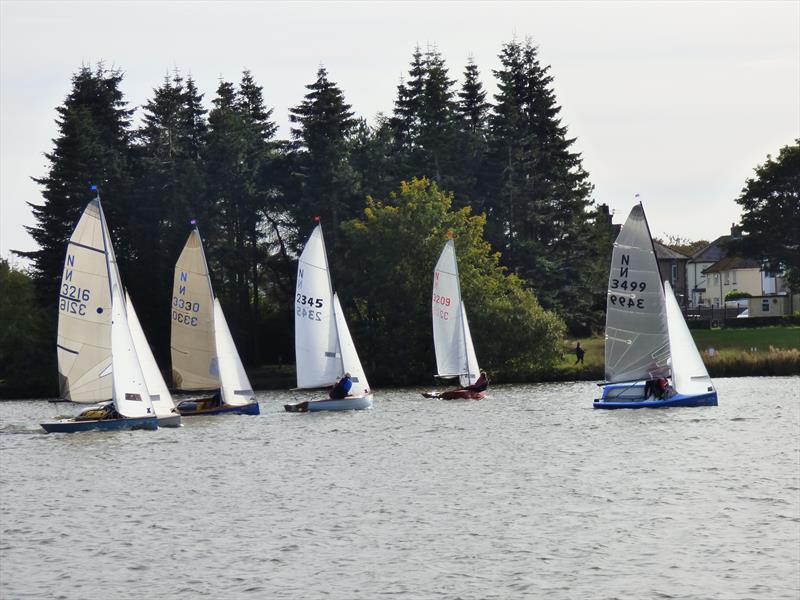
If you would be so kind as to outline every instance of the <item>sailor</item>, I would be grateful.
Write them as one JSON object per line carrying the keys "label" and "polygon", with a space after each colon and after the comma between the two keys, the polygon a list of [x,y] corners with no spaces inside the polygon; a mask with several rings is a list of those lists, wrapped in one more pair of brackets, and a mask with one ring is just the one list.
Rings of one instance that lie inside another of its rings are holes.
{"label": "sailor", "polygon": [[328,396],[332,399],[342,399],[346,397],[352,387],[352,382],[350,373],[346,372],[341,379],[339,379],[335,385],[331,389]]}
{"label": "sailor", "polygon": [[479,378],[472,384],[464,388],[464,389],[475,392],[481,392],[485,391],[488,387],[489,382],[485,371],[481,371]]}

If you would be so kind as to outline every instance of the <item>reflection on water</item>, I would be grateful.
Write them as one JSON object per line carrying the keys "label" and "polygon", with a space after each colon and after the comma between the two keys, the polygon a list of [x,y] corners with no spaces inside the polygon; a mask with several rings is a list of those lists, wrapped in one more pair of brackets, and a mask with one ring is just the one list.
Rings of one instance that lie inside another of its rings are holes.
{"label": "reflection on water", "polygon": [[449,402],[423,399],[416,390],[377,390],[374,410],[348,413],[287,414],[281,409],[291,393],[260,392],[262,415],[187,418],[178,430],[43,435],[37,422],[71,411],[69,405],[34,402],[0,402],[0,598],[378,598],[712,598],[797,599],[800,576],[800,378],[718,379],[719,407],[652,411],[592,411],[591,404],[599,389],[591,383],[496,386],[485,401]]}

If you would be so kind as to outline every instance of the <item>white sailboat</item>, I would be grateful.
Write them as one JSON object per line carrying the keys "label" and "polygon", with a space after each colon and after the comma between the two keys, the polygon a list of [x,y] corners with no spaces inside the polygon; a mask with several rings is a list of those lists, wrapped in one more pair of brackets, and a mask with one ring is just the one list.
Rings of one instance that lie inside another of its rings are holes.
{"label": "white sailboat", "polygon": [[477,391],[465,389],[477,381],[481,373],[474,349],[465,307],[461,296],[460,283],[454,242],[451,238],[445,244],[434,270],[432,300],[432,318],[434,343],[437,366],[437,378],[458,378],[462,388],[445,392],[427,392],[423,396],[447,399],[480,399],[486,396],[485,390]]}
{"label": "white sailboat", "polygon": [[61,399],[84,404],[103,402],[85,410],[76,417],[40,424],[48,432],[73,432],[97,429],[156,429],[158,424],[129,325],[122,286],[108,230],[99,197],[87,205],[69,241],[60,291],[57,348]]}
{"label": "white sailboat", "polygon": [[371,406],[373,397],[345,319],[338,297],[332,290],[325,246],[321,226],[316,225],[299,259],[295,303],[295,334],[297,387],[301,389],[314,389],[333,386],[345,373],[349,373],[352,384],[351,392],[343,399],[326,398],[284,405],[287,411],[294,412],[365,409]]}
{"label": "white sailboat", "polygon": [[202,397],[182,401],[177,405],[182,416],[211,415],[226,413],[259,414],[259,406],[233,340],[220,304],[214,294],[199,232],[196,226],[190,234],[175,267],[172,304],[171,349],[173,384],[177,390],[185,392],[208,392]]}
{"label": "white sailboat", "polygon": [[[605,367],[606,383],[601,399],[594,402],[594,408],[649,408],[683,406],[717,406],[717,395],[678,305],[669,282],[662,283],[650,232],[642,205],[638,203],[632,210],[614,244],[607,296]],[[672,390],[661,398],[650,395],[645,382],[672,376]]]}

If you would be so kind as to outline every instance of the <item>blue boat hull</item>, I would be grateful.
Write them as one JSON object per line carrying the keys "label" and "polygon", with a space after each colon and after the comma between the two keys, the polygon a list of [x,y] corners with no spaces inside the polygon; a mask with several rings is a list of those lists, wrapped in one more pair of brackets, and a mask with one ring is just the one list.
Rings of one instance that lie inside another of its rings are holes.
{"label": "blue boat hull", "polygon": [[306,401],[293,404],[287,404],[283,406],[287,412],[303,412],[334,411],[363,410],[372,407],[372,394],[368,394],[364,396],[352,397],[347,397],[343,399],[326,399]]}
{"label": "blue boat hull", "polygon": [[236,406],[223,404],[208,409],[198,408],[198,403],[191,401],[180,402],[177,407],[181,416],[212,416],[222,414],[236,414],[257,415],[261,414],[258,402],[249,404]]}
{"label": "blue boat hull", "polygon": [[708,406],[717,406],[718,402],[716,391],[693,395],[675,394],[665,399],[644,398],[644,384],[625,385],[610,385],[604,386],[601,399],[593,403],[593,407],[597,409],[625,409],[648,408],[693,407]]}
{"label": "blue boat hull", "polygon": [[85,420],[65,419],[51,422],[41,423],[41,427],[48,433],[70,433],[95,430],[130,430],[139,429],[156,430],[158,427],[158,419],[154,416],[152,417],[107,419],[97,420]]}

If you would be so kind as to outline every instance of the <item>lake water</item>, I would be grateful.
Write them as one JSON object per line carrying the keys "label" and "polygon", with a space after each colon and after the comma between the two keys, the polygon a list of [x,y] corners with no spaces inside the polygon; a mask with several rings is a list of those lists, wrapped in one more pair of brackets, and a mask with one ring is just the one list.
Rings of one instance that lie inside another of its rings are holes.
{"label": "lake water", "polygon": [[91,599],[157,598],[440,599],[797,599],[800,594],[800,377],[719,379],[719,407],[603,412],[590,408],[599,388],[590,383],[495,386],[483,402],[449,402],[423,399],[415,390],[377,390],[373,410],[347,413],[287,414],[281,404],[294,398],[287,392],[259,392],[262,415],[184,419],[183,428],[146,431],[44,435],[37,423],[78,409],[71,405],[18,401],[0,403],[0,597]]}

